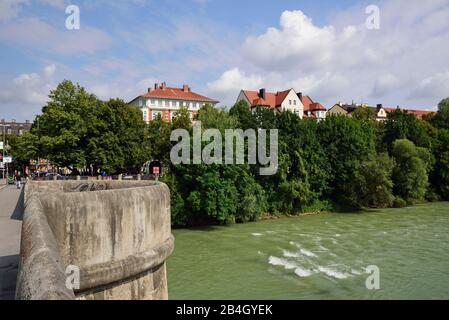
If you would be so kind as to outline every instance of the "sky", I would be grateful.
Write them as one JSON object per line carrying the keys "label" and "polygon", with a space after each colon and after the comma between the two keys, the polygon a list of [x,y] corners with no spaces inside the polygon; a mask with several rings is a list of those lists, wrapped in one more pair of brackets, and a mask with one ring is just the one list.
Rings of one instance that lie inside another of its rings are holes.
{"label": "sky", "polygon": [[[241,89],[277,91],[293,88],[330,108],[337,102],[362,102],[374,105],[381,103],[385,106],[435,110],[438,102],[449,95],[449,0],[359,0],[309,0],[113,0],[0,0],[0,118],[22,120],[34,118],[45,104],[49,93],[61,80],[68,79],[78,83],[102,99],[121,98],[128,101],[143,93],[156,82],[165,81],[168,86],[190,85],[194,91],[221,101],[222,106],[233,105]],[[80,30],[66,29],[66,9],[69,4],[78,6],[80,13]],[[368,28],[366,22],[371,19],[371,11],[365,12],[369,4],[379,7],[379,28]]]}

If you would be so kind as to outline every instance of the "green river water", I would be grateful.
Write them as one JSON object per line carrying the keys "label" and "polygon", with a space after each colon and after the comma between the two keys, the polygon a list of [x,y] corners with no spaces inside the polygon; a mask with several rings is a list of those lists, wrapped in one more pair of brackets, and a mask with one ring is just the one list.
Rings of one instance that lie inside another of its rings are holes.
{"label": "green river water", "polygon": [[[402,209],[374,210],[362,213],[350,213],[326,214],[271,220],[225,227],[212,227],[197,229],[182,229],[173,231],[176,238],[175,251],[167,262],[169,293],[169,299],[408,299],[449,299],[449,203],[433,203]],[[365,283],[367,278],[366,267],[376,265],[380,271],[380,290],[367,290]]]}

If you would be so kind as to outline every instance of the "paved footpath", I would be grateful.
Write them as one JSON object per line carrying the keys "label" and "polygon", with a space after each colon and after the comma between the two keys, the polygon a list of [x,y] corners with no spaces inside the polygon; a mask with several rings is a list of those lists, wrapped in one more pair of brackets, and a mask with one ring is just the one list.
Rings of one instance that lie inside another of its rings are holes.
{"label": "paved footpath", "polygon": [[23,210],[23,187],[19,190],[13,185],[8,186],[0,185],[0,300],[10,299],[14,299],[15,290],[20,247],[20,240]]}

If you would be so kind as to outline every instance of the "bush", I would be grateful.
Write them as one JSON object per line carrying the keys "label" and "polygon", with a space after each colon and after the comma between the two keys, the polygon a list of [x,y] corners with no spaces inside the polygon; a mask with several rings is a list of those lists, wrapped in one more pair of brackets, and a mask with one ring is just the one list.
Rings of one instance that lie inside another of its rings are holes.
{"label": "bush", "polygon": [[393,207],[396,208],[403,208],[407,206],[407,202],[403,199],[400,197],[395,197],[395,198],[393,202]]}

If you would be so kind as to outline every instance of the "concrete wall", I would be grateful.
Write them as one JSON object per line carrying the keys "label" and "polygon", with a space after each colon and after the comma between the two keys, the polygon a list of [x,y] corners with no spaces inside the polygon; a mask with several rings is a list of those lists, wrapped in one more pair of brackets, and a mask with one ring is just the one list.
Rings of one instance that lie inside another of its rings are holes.
{"label": "concrete wall", "polygon": [[[147,181],[104,181],[92,182],[72,181],[70,182],[31,182],[26,186],[24,224],[22,235],[21,264],[19,270],[17,298],[30,299],[46,297],[51,298],[102,299],[168,299],[165,261],[174,249],[174,239],[171,233],[170,222],[170,196],[168,187],[164,184]],[[80,270],[80,288],[70,293],[65,290],[65,271],[67,266],[77,266]],[[42,251],[49,254],[40,260],[36,260],[35,255]],[[40,273],[38,269],[50,266],[51,274]]]}

